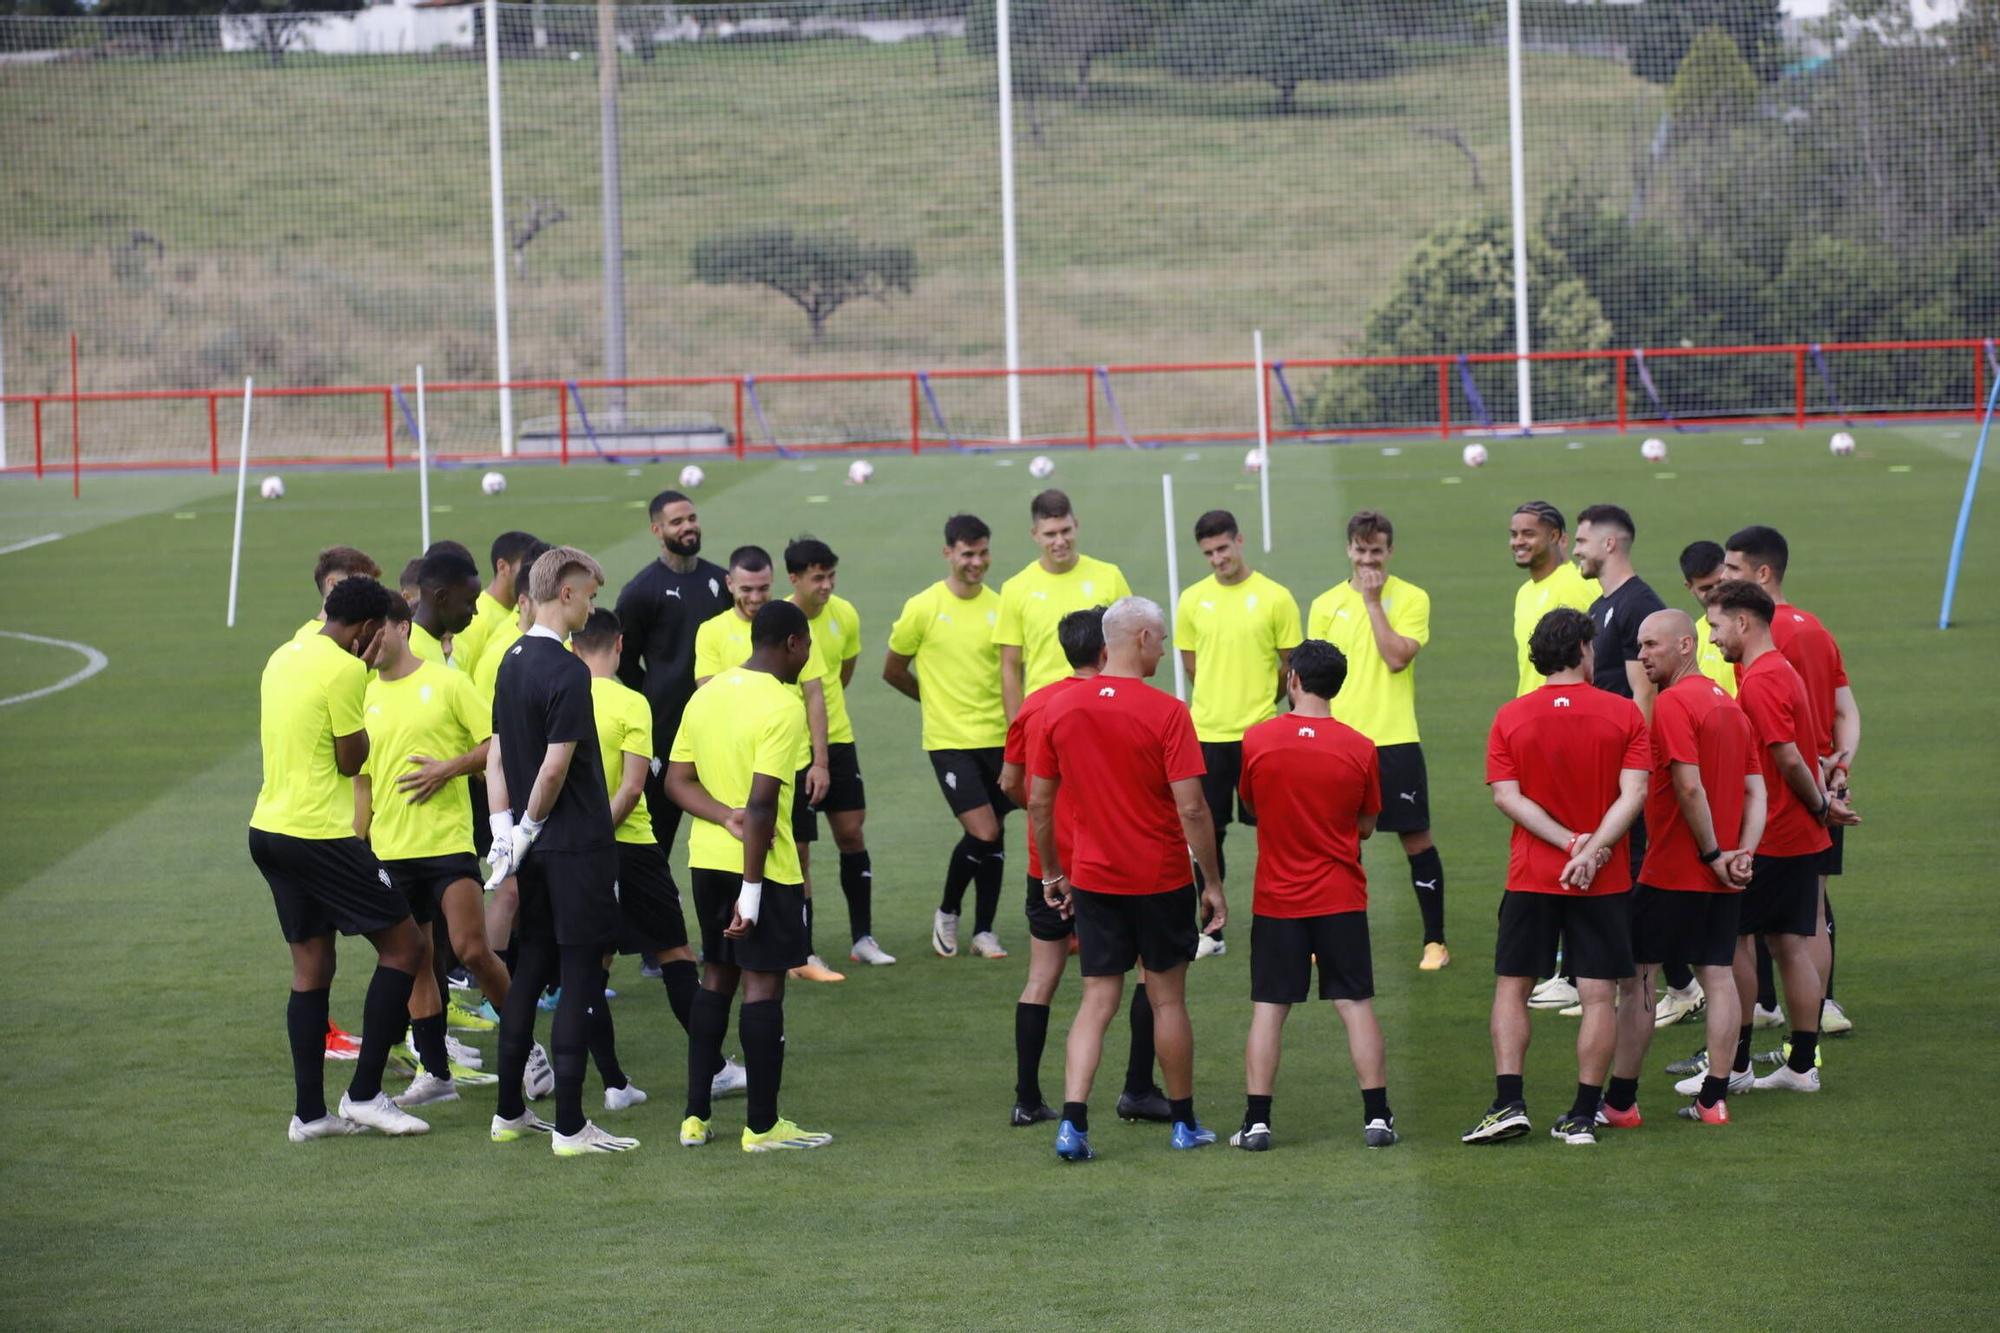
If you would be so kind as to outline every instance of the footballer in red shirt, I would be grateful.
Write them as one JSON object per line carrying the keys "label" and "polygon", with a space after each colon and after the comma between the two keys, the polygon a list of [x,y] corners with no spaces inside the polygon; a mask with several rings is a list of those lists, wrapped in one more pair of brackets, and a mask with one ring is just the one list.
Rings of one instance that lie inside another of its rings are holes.
{"label": "footballer in red shirt", "polygon": [[1339,648],[1321,639],[1306,639],[1292,651],[1284,680],[1292,711],[1253,726],[1244,733],[1239,794],[1259,827],[1251,948],[1252,1022],[1245,1055],[1248,1098],[1242,1127],[1230,1142],[1253,1152],[1270,1147],[1271,1103],[1285,1022],[1291,1007],[1308,999],[1315,960],[1319,970],[1319,997],[1333,1002],[1342,1020],[1363,1101],[1364,1142],[1372,1149],[1397,1142],[1386,1090],[1382,1035],[1371,1003],[1374,990],[1360,842],[1373,834],[1382,807],[1377,749],[1367,737],[1331,717],[1330,702],[1347,678],[1347,661]]}
{"label": "footballer in red shirt", "polygon": [[[1739,700],[1756,733],[1770,811],[1741,907],[1736,970],[1739,991],[1755,987],[1754,936],[1762,936],[1778,966],[1792,1028],[1791,1053],[1785,1066],[1754,1083],[1754,1087],[1816,1092],[1820,1083],[1815,1061],[1823,988],[1810,943],[1816,928],[1819,903],[1818,869],[1829,841],[1825,825],[1859,822],[1842,798],[1828,794],[1810,757],[1814,734],[1803,680],[1774,644],[1770,626],[1776,607],[1769,594],[1753,582],[1734,580],[1717,586],[1706,611],[1713,641],[1739,669]],[[1731,1083],[1739,1085],[1748,1072],[1748,1027],[1741,1027]]]}
{"label": "footballer in red shirt", "polygon": [[[1029,755],[1029,811],[1048,904],[1075,918],[1085,993],[1068,1040],[1065,1102],[1055,1150],[1067,1162],[1091,1158],[1086,1104],[1101,1055],[1102,1036],[1121,1000],[1124,974],[1143,962],[1154,1023],[1154,1037],[1173,1120],[1172,1147],[1195,1148],[1214,1142],[1215,1134],[1199,1125],[1192,1103],[1192,1035],[1185,1003],[1185,970],[1196,951],[1198,904],[1211,932],[1226,924],[1226,900],[1201,778],[1206,770],[1188,710],[1178,699],[1146,684],[1167,649],[1165,613],[1148,599],[1128,597],[1115,602],[1104,614],[1105,667],[1089,685],[1073,689],[1047,709],[1043,742]],[[1056,840],[1055,804],[1065,790],[1073,796],[1075,843],[1066,861]],[[1189,852],[1204,879],[1199,895],[1191,879]]]}
{"label": "footballer in red shirt", "polygon": [[1568,1144],[1594,1144],[1594,1120],[1615,1043],[1615,982],[1633,974],[1627,896],[1631,875],[1626,835],[1644,804],[1651,759],[1644,715],[1632,700],[1592,687],[1594,623],[1585,612],[1559,607],[1540,618],[1529,638],[1530,661],[1546,683],[1500,708],[1490,732],[1485,776],[1496,804],[1514,823],[1508,877],[1500,908],[1491,1024],[1496,1066],[1496,1099],[1485,1115],[1461,1140],[1470,1144],[1502,1141],[1531,1132],[1522,1089],[1522,1064],[1529,1039],[1527,1000],[1536,978],[1554,973],[1558,943],[1576,980],[1584,1011],[1577,1041],[1579,1083],[1571,1108],[1552,1128],[1553,1137]]}
{"label": "footballer in red shirt", "polygon": [[[1758,748],[1750,722],[1729,694],[1699,670],[1695,622],[1680,610],[1662,610],[1648,617],[1638,629],[1639,661],[1657,690],[1650,724],[1652,769],[1645,818],[1651,837],[1631,903],[1636,976],[1621,984],[1617,1046],[1601,1121],[1614,1128],[1636,1128],[1642,1122],[1637,1103],[1639,1075],[1655,1029],[1653,971],[1661,963],[1693,965],[1705,995],[1709,1050],[1730,1050],[1740,1019],[1733,969],[1738,943],[1738,899],[1749,879],[1765,819],[1765,793]],[[1679,1114],[1705,1124],[1728,1124],[1727,1074],[1710,1070],[1692,1079],[1695,1102]]]}
{"label": "footballer in red shirt", "polygon": [[[1074,922],[1047,903],[1041,882],[1038,848],[1029,838],[1026,912],[1031,936],[1029,974],[1016,1007],[1015,1038],[1017,1063],[1016,1096],[1009,1124],[1019,1128],[1058,1118],[1044,1100],[1038,1076],[1046,1044],[1050,1005],[1074,946]],[[1069,613],[1057,625],[1057,639],[1075,674],[1045,686],[1028,696],[1008,727],[999,783],[1009,799],[1025,808],[1027,797],[1025,776],[1033,751],[1043,743],[1047,706],[1098,674],[1103,662],[1102,607],[1093,607]],[[1167,1122],[1171,1114],[1164,1094],[1153,1081],[1154,1052],[1151,1011],[1143,978],[1131,1003],[1131,1040],[1125,1088],[1117,1104],[1121,1119]],[[1066,864],[1073,850],[1074,792],[1058,792],[1055,814],[1058,857]]]}

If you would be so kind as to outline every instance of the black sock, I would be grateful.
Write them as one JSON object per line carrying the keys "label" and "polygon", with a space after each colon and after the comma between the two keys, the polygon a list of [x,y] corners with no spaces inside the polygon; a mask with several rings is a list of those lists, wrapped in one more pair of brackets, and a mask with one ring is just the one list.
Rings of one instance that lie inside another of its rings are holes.
{"label": "black sock", "polygon": [[1195,1116],[1193,1098],[1170,1099],[1170,1113],[1172,1122],[1193,1126],[1198,1123]]}
{"label": "black sock", "polygon": [[1705,1075],[1698,1096],[1699,1103],[1705,1107],[1711,1107],[1726,1098],[1728,1079],[1726,1075],[1719,1075],[1712,1073]]}
{"label": "black sock", "polygon": [[1774,1012],[1778,1007],[1774,962],[1764,937],[1760,935],[1755,938],[1757,988],[1756,1005]]}
{"label": "black sock", "polygon": [[695,993],[698,988],[698,968],[691,960],[678,959],[661,963],[662,980],[672,1012],[685,1032],[690,1030],[690,1013]]}
{"label": "black sock", "polygon": [[1496,1090],[1495,1107],[1502,1107],[1518,1103],[1524,1104],[1523,1076],[1519,1074],[1497,1074],[1495,1082]]}
{"label": "black sock", "polygon": [[1622,1111],[1631,1109],[1636,1103],[1639,1080],[1635,1078],[1622,1078],[1614,1076],[1610,1080],[1603,1097],[1604,1104],[1615,1110]]}
{"label": "black sock", "polygon": [[1835,933],[1834,917],[1830,896],[1825,896],[1824,901],[1826,920],[1826,931],[1829,953],[1829,964],[1827,974],[1824,980],[1824,1000],[1829,1001],[1834,1000],[1834,977],[1837,961],[1837,947]]}
{"label": "black sock", "polygon": [[362,1041],[355,1072],[349,1087],[349,1096],[356,1102],[367,1102],[380,1094],[382,1077],[389,1051],[403,1040],[408,1025],[408,1002],[414,983],[414,975],[378,963],[364,998]]}
{"label": "black sock", "polygon": [[806,939],[809,955],[816,955],[817,951],[814,941],[815,911],[814,900],[808,896],[805,901]]}
{"label": "black sock", "polygon": [[1786,1066],[1795,1073],[1804,1073],[1813,1068],[1817,1049],[1818,1032],[1794,1030],[1791,1036],[1790,1051]]}
{"label": "black sock", "polygon": [[506,947],[493,950],[495,955],[509,974],[510,979],[515,975],[519,954],[518,946],[511,940]]}
{"label": "black sock", "polygon": [[857,852],[841,852],[838,857],[841,888],[846,901],[850,918],[851,939],[855,941],[872,934],[872,864],[870,855],[865,849]]}
{"label": "black sock", "polygon": [[1751,1057],[1750,1049],[1753,1026],[1746,1023],[1739,1028],[1739,1037],[1734,1060],[1731,1067],[1732,1071],[1740,1073],[1749,1070]]}
{"label": "black sock", "polygon": [[721,1048],[727,1032],[731,995],[699,987],[691,1000],[688,1028],[688,1083],[684,1114],[707,1121],[710,1117],[712,1106],[712,1079],[722,1059]]}
{"label": "black sock", "polygon": [[1361,1093],[1363,1104],[1364,1124],[1375,1120],[1392,1121],[1393,1117],[1389,1104],[1385,1086],[1374,1088],[1362,1088]]}
{"label": "black sock", "polygon": [[1688,990],[1695,980],[1691,967],[1683,963],[1663,965],[1663,976],[1666,983],[1672,989],[1684,992]]}
{"label": "black sock", "polygon": [[440,1079],[450,1079],[445,1019],[442,1012],[410,1022],[410,1031],[420,1059],[426,1071]]}
{"label": "black sock", "polygon": [[1039,1066],[1045,1050],[1050,1016],[1050,1006],[1018,1001],[1016,1009],[1015,1038],[1017,1062],[1016,1103],[1031,1110],[1043,1104],[1043,1096],[1039,1081]]}
{"label": "black sock", "polygon": [[554,960],[548,945],[532,944],[517,952],[509,994],[501,1007],[496,1114],[505,1119],[518,1119],[526,1110],[522,1079],[535,1037],[539,996]]}
{"label": "black sock", "polygon": [[603,991],[605,975],[595,949],[582,946],[560,947],[560,995],[552,1024],[551,1059],[555,1081],[556,1131],[569,1136],[580,1132],[588,1122],[583,1109],[583,1085],[590,1056],[592,1009],[606,1006]]}
{"label": "black sock", "polygon": [[939,910],[952,915],[960,915],[965,890],[972,882],[979,865],[982,851],[988,844],[965,833],[953,848],[949,856]]}
{"label": "black sock", "polygon": [[1242,1127],[1246,1130],[1257,1124],[1264,1124],[1267,1128],[1271,1125],[1272,1107],[1272,1097],[1268,1095],[1249,1094],[1246,1098],[1246,1108]]}
{"label": "black sock", "polygon": [[743,1004],[739,1017],[739,1031],[748,1077],[746,1123],[751,1132],[767,1132],[777,1121],[779,1087],[782,1075],[784,1024],[782,1002],[777,999]]}
{"label": "black sock", "polygon": [[1080,1133],[1089,1133],[1087,1104],[1080,1102],[1064,1102],[1062,1109],[1062,1119],[1067,1121]]}
{"label": "black sock", "polygon": [[1570,1112],[1570,1117],[1593,1120],[1603,1100],[1603,1090],[1600,1086],[1579,1082]]}
{"label": "black sock", "polygon": [[1004,842],[980,842],[981,851],[974,871],[975,887],[975,911],[974,934],[993,931],[1003,882],[1005,853]]}
{"label": "black sock", "polygon": [[1145,984],[1141,983],[1135,987],[1129,1013],[1131,1037],[1124,1091],[1132,1095],[1142,1095],[1154,1089],[1153,1072],[1156,1056],[1154,1038],[1153,1016]]}
{"label": "black sock", "polygon": [[606,1089],[628,1087],[629,1079],[622,1069],[616,1052],[615,1027],[608,1000],[592,1006],[589,1016],[588,1045],[591,1056]]}
{"label": "black sock", "polygon": [[324,1098],[324,1071],[325,1047],[330,1011],[330,992],[327,988],[289,992],[286,1023],[295,1077],[295,1116],[307,1124],[328,1114]]}
{"label": "black sock", "polygon": [[1421,913],[1424,943],[1445,943],[1444,925],[1445,883],[1441,857],[1434,845],[1408,858],[1410,879]]}

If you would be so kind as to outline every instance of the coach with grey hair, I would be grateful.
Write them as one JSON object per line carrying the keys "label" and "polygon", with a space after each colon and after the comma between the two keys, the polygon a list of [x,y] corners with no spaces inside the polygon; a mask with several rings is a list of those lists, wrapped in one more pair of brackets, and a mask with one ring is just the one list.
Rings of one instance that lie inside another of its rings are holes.
{"label": "coach with grey hair", "polygon": [[[1173,1120],[1171,1147],[1190,1150],[1216,1141],[1195,1117],[1192,1088],[1192,1032],[1185,1002],[1185,973],[1198,944],[1197,903],[1209,932],[1225,925],[1226,901],[1211,819],[1200,781],[1206,769],[1188,710],[1177,698],[1146,684],[1167,650],[1167,625],[1159,605],[1130,595],[1104,613],[1105,666],[1088,687],[1074,689],[1050,705],[1041,741],[1028,756],[1032,778],[1028,806],[1048,904],[1075,919],[1084,993],[1067,1045],[1065,1101],[1055,1149],[1063,1161],[1089,1160],[1087,1103],[1108,1025],[1120,1007],[1125,973],[1143,964],[1158,1054]],[[1069,865],[1061,859],[1053,825],[1057,793],[1067,784],[1075,838]],[[1190,850],[1203,878],[1199,896],[1189,869]]]}

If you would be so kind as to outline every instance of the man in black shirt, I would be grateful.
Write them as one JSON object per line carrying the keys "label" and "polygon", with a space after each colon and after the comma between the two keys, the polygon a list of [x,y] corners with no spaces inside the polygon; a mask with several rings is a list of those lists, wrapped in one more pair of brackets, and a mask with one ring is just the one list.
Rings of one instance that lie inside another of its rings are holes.
{"label": "man in black shirt", "polygon": [[652,709],[656,772],[643,791],[661,848],[670,852],[683,812],[675,802],[667,798],[660,781],[685,707],[695,688],[693,667],[695,634],[702,623],[732,606],[724,569],[699,557],[703,537],[695,506],[684,493],[669,489],[656,495],[649,504],[650,525],[661,546],[660,556],[632,577],[618,595],[615,609],[624,637],[624,649],[616,673],[621,682],[645,695]]}
{"label": "man in black shirt", "polygon": [[1583,577],[1598,580],[1603,593],[1593,603],[1588,612],[1596,628],[1594,686],[1634,700],[1650,722],[1652,698],[1656,692],[1638,658],[1638,629],[1648,616],[1666,608],[1661,598],[1635,573],[1630,555],[1636,532],[1631,515],[1619,505],[1601,504],[1585,508],[1578,517],[1574,554]]}
{"label": "man in black shirt", "polygon": [[496,678],[487,778],[493,837],[489,884],[515,874],[519,888],[517,968],[501,1015],[499,1103],[490,1134],[497,1142],[551,1129],[525,1107],[521,1088],[540,995],[554,971],[562,985],[552,1032],[557,1109],[552,1148],[558,1157],[636,1149],[638,1140],[612,1136],[587,1121],[581,1108],[591,1009],[605,1004],[603,955],[615,946],[620,922],[614,829],[594,720],[589,668],[564,645],[564,639],[584,626],[603,578],[597,562],[575,547],[556,547],[538,558],[529,576],[536,623],[506,651]]}

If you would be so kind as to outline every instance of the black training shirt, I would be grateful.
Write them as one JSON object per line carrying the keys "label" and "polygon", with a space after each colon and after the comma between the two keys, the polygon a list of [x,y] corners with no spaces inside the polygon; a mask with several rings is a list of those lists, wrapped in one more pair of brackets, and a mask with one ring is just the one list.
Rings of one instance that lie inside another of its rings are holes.
{"label": "black training shirt", "polygon": [[536,848],[551,851],[585,851],[612,847],[613,827],[603,763],[595,729],[590,670],[562,642],[533,630],[506,649],[496,680],[492,727],[502,746],[503,769],[513,815],[520,819],[550,743],[576,742],[564,783],[546,817]]}
{"label": "black training shirt", "polygon": [[625,643],[617,673],[621,682],[645,695],[652,709],[655,756],[668,756],[683,711],[695,688],[693,670],[695,634],[703,623],[733,605],[721,566],[699,559],[691,570],[681,574],[657,558],[636,574],[619,593],[615,608]]}
{"label": "black training shirt", "polygon": [[1638,660],[1639,627],[1648,616],[1666,608],[1660,597],[1637,575],[1626,580],[1615,592],[1598,597],[1588,611],[1596,627],[1594,684],[1597,688],[1629,698],[1633,695],[1625,663]]}

